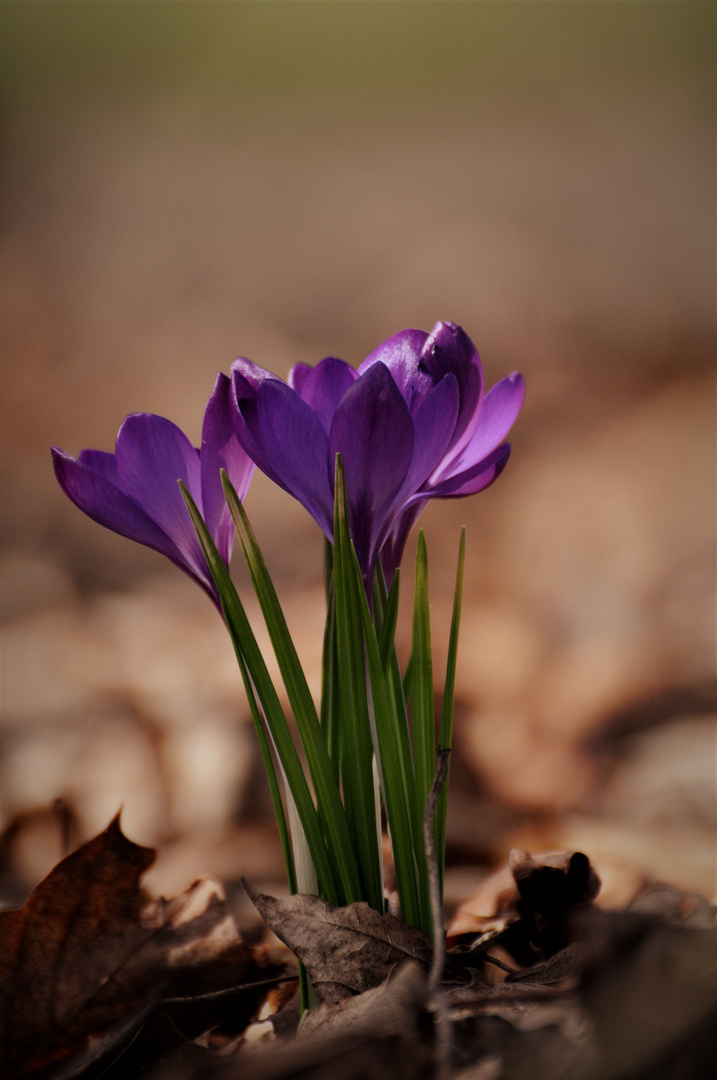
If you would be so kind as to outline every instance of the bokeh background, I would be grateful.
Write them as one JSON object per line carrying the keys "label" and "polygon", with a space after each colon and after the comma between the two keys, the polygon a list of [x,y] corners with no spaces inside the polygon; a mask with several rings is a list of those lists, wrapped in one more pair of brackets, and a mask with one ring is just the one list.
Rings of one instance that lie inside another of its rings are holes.
{"label": "bokeh background", "polygon": [[[3,712],[0,770],[1,878],[7,898],[18,897],[59,857],[65,827],[74,843],[102,829],[121,805],[127,835],[161,849],[151,883],[171,894],[202,873],[279,885],[281,869],[265,788],[229,643],[205,596],[157,555],[100,529],[63,498],[52,476],[48,446],[111,448],[122,417],[139,409],[169,416],[196,441],[214,376],[242,354],[279,373],[332,353],[357,364],[382,340],[402,328],[457,320],[478,343],[490,384],[517,367],[527,376],[528,394],[508,469],[495,487],[474,499],[432,505],[424,516],[431,561],[435,649],[443,656],[460,524],[468,524],[469,546],[450,833],[449,898],[458,899],[513,847],[585,849],[604,877],[606,902],[620,903],[644,876],[713,895],[715,851],[714,533],[715,129],[715,29],[712,3],[448,2],[4,3],[0,8],[3,166],[1,179]],[[257,476],[246,503],[317,687],[322,618],[321,537],[299,505]]]}

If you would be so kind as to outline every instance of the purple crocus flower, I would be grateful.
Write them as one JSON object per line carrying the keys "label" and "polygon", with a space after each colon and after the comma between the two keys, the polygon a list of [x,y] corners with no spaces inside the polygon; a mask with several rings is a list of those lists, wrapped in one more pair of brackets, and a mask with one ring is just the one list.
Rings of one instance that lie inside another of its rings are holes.
{"label": "purple crocus flower", "polygon": [[351,533],[365,580],[369,584],[379,553],[389,580],[399,564],[409,531],[430,498],[464,497],[486,488],[504,469],[511,447],[503,441],[521,409],[525,381],[515,372],[484,393],[483,369],[475,346],[459,325],[438,322],[430,334],[413,328],[402,331],[379,346],[356,370],[342,360],[329,356],[313,368],[300,363],[291,370],[288,384],[242,357],[232,366],[232,386],[237,407],[237,432],[242,445],[263,472],[300,501],[332,540],[335,454],[341,452],[345,471]]}
{"label": "purple crocus flower", "polygon": [[87,515],[113,531],[159,551],[200,584],[221,610],[219,597],[177,484],[181,478],[199,509],[225,563],[229,562],[233,540],[233,525],[221,486],[220,469],[225,468],[241,499],[246,493],[254,467],[236,438],[230,402],[230,382],[226,375],[219,374],[204,415],[201,450],[196,450],[181,430],[167,419],[147,412],[128,415],[118,431],[115,454],[96,450],[82,450],[77,460],[54,446],[52,452],[56,476],[65,493]]}

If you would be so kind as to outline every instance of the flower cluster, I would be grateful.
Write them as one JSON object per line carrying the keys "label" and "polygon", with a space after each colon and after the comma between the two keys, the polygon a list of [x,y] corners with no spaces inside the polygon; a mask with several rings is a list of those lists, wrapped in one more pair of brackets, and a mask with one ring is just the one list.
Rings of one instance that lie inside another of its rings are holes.
{"label": "flower cluster", "polygon": [[205,414],[201,450],[196,450],[177,427],[161,417],[139,413],[127,417],[118,434],[115,454],[84,449],[77,460],[53,447],[56,475],[65,492],[85,513],[107,527],[158,550],[187,572],[217,601],[217,594],[176,483],[181,478],[202,514],[223,559],[228,563],[234,533],[220,484],[220,467],[225,469],[241,499],[247,491],[254,464],[304,505],[328,538],[332,540],[335,455],[341,453],[345,470],[351,533],[364,579],[369,583],[379,556],[389,579],[399,564],[409,531],[430,498],[464,497],[482,490],[495,480],[507,463],[511,446],[504,441],[522,406],[525,384],[518,372],[506,377],[485,394],[482,365],[475,346],[459,325],[438,322],[430,334],[409,328],[386,340],[357,369],[332,356],[312,368],[301,363],[292,369],[288,384],[244,358],[234,362],[231,380],[219,375]]}

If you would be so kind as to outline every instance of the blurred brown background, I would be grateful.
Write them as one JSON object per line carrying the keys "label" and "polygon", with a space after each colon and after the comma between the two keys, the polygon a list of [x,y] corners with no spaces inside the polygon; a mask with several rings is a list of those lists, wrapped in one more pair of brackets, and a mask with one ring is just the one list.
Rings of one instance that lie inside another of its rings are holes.
{"label": "blurred brown background", "polygon": [[[154,884],[172,892],[203,872],[273,881],[281,874],[265,791],[229,642],[204,595],[158,556],[98,527],[64,499],[52,476],[48,446],[110,448],[124,414],[141,409],[171,417],[196,441],[214,376],[241,353],[278,372],[332,353],[357,364],[377,343],[404,327],[461,322],[479,346],[490,384],[517,367],[528,379],[528,400],[514,433],[514,458],[496,487],[472,500],[432,505],[423,518],[430,544],[436,653],[443,655],[459,526],[470,526],[450,840],[456,898],[512,845],[582,848],[595,859],[615,904],[641,874],[713,894],[715,849],[714,548],[714,6],[709,3],[303,3],[4,3],[0,8],[3,161],[0,254],[3,364],[2,537],[4,672],[0,812],[4,880],[19,892],[58,857],[60,839],[46,807],[64,798],[75,841],[101,829],[120,806],[131,838],[162,846]],[[246,501],[317,686],[321,623],[321,538],[301,508],[259,476]]]}

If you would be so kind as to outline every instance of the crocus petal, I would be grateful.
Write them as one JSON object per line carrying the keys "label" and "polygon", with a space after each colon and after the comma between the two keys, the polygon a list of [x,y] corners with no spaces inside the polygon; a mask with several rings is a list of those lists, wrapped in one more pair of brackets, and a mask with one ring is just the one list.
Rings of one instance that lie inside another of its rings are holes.
{"label": "crocus petal", "polygon": [[378,362],[358,379],[344,396],[335,413],[329,441],[332,465],[337,452],[341,452],[344,465],[352,536],[363,573],[369,573],[378,550],[375,543],[385,515],[406,477],[413,453],[413,424],[406,404],[386,366]]}
{"label": "crocus petal", "polygon": [[200,459],[202,506],[204,520],[217,545],[219,553],[228,565],[231,554],[234,530],[231,517],[222,488],[220,470],[225,469],[240,499],[244,499],[254,468],[254,464],[242,447],[235,432],[230,400],[231,386],[229,378],[220,373],[217,378],[204,415]]}
{"label": "crocus petal", "polygon": [[525,381],[519,373],[515,372],[494,385],[485,397],[479,412],[472,437],[457,453],[451,455],[437,472],[433,480],[437,482],[470,468],[482,460],[501,443],[505,440],[520,412],[525,396]]}
{"label": "crocus petal", "polygon": [[452,373],[448,373],[424,398],[413,418],[414,436],[413,456],[403,489],[406,493],[411,494],[419,488],[435,469],[447,450],[454,429],[459,408],[459,389],[457,379]]}
{"label": "crocus petal", "polygon": [[422,351],[428,336],[425,331],[414,329],[406,329],[383,342],[363,362],[359,368],[359,375],[365,374],[374,364],[381,363],[387,367],[411,412],[416,408],[426,393],[432,388],[434,381],[431,376],[419,367]]}
{"label": "crocus petal", "polygon": [[481,401],[484,379],[482,365],[475,345],[461,327],[449,322],[438,322],[424,344],[420,360],[421,366],[436,382],[448,372],[452,372],[458,380],[460,395],[460,406],[451,444],[456,445],[476,414]]}
{"label": "crocus petal", "polygon": [[463,471],[450,476],[434,486],[426,486],[423,492],[419,493],[415,498],[434,498],[461,497],[477,493],[492,484],[504,469],[509,457],[511,448],[509,443],[504,443],[481,461]]}
{"label": "crocus petal", "polygon": [[178,486],[178,479],[182,480],[202,513],[200,465],[198,454],[182,431],[174,424],[162,417],[151,414],[137,413],[126,417],[117,436],[116,453],[117,467],[122,486],[127,494],[167,535],[175,544],[188,564],[198,576],[207,576],[208,572],[204,558]]}
{"label": "crocus petal", "polygon": [[231,374],[238,372],[256,391],[264,380],[281,381],[275,374],[240,356],[231,366]]}
{"label": "crocus petal", "polygon": [[288,378],[288,385],[293,389],[301,396],[304,384],[313,370],[312,366],[302,363],[298,363],[290,370]]}
{"label": "crocus petal", "polygon": [[78,461],[57,447],[52,447],[53,465],[58,482],[65,493],[86,515],[105,527],[123,536],[157,550],[185,569],[181,555],[176,546],[154,521],[121,490],[106,477],[107,469],[104,475],[90,466],[89,462],[96,461],[96,455],[106,459],[115,456],[97,451],[83,451]]}
{"label": "crocus petal", "polygon": [[345,394],[358,378],[358,372],[347,363],[335,357],[327,357],[311,370],[305,379],[299,379],[303,386],[298,392],[300,397],[318,416],[328,435],[337,406]]}
{"label": "crocus petal", "polygon": [[395,521],[389,534],[380,549],[381,563],[388,587],[390,588],[395,572],[400,565],[409,533],[429,503],[425,498],[415,502],[402,512]]}
{"label": "crocus petal", "polygon": [[239,401],[240,410],[260,452],[257,465],[268,473],[267,464],[277,483],[300,501],[314,518],[328,537],[332,537],[332,493],[329,485],[327,452],[328,438],[318,417],[289,386],[280,381],[267,380],[259,387],[255,402]]}
{"label": "crocus petal", "polygon": [[413,420],[414,435],[412,460],[403,483],[389,508],[384,512],[382,524],[375,538],[376,546],[382,549],[389,535],[393,535],[394,524],[409,497],[421,488],[441,460],[450,440],[459,406],[458,384],[454,375],[450,372],[423,400]]}
{"label": "crocus petal", "polygon": [[238,370],[233,370],[231,378],[231,398],[235,406],[234,419],[236,433],[242,447],[254,463],[274,482],[280,486],[284,486],[273,468],[264,448],[263,437],[259,429],[257,409],[257,391],[241,374]]}
{"label": "crocus petal", "polygon": [[103,477],[121,490],[122,488],[117,468],[115,454],[92,449],[85,449],[80,451],[78,461]]}

